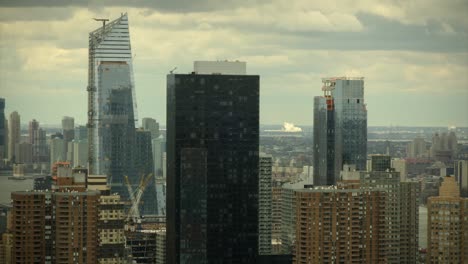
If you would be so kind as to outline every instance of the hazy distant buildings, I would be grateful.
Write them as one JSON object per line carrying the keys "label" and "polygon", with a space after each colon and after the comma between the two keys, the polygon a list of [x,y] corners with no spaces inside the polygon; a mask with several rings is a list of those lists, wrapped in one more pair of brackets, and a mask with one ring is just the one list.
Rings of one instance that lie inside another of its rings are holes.
{"label": "hazy distant buildings", "polygon": [[430,150],[431,158],[440,161],[447,163],[451,162],[457,157],[457,153],[458,141],[454,131],[450,131],[448,134],[444,132],[439,137],[439,133],[434,133],[432,140],[432,145]]}
{"label": "hazy distant buildings", "polygon": [[17,146],[20,142],[21,131],[20,128],[20,115],[15,111],[10,114],[9,124],[8,129],[9,127],[8,150],[8,159],[13,162],[17,162],[18,157],[19,153],[17,151],[16,153]]}
{"label": "hazy distant buildings", "polygon": [[440,192],[439,196],[428,198],[428,221],[427,230],[428,234],[426,263],[468,263],[468,199],[460,197],[459,189],[454,177],[444,177],[444,180],[440,188]]}
{"label": "hazy distant buildings", "polygon": [[74,140],[72,141],[73,147],[73,166],[78,167],[76,166],[87,167],[88,161],[88,141],[86,140]]}
{"label": "hazy distant buildings", "polygon": [[152,139],[152,148],[154,163],[154,175],[158,177],[162,177],[163,175],[163,154],[165,153],[166,149],[166,143],[165,139],[161,136],[155,139]]}
{"label": "hazy distant buildings", "polygon": [[77,140],[87,140],[88,138],[88,128],[85,126],[77,126],[76,128],[75,126],[74,139]]}
{"label": "hazy distant buildings", "polygon": [[67,160],[65,149],[65,140],[59,137],[56,137],[51,139],[50,144],[50,163],[51,168],[52,166],[55,162],[63,161]]}
{"label": "hazy distant buildings", "polygon": [[137,177],[134,165],[136,112],[136,102],[128,20],[127,14],[122,14],[119,18],[97,29],[89,34],[89,51],[88,106],[88,122],[89,132],[88,136],[89,152],[89,164],[90,174],[104,174],[109,176],[109,182],[113,191],[117,191],[124,198],[129,197],[128,192],[124,185],[124,176],[128,175],[132,183],[136,185]]}
{"label": "hazy distant buildings", "polygon": [[410,158],[423,158],[428,157],[427,148],[425,140],[423,138],[417,137],[419,138],[416,138],[411,142],[407,145],[407,157]]}
{"label": "hazy distant buildings", "polygon": [[159,137],[159,124],[155,119],[151,118],[143,118],[142,121],[142,126],[144,130],[152,132],[151,133],[151,139],[155,139]]}
{"label": "hazy distant buildings", "polygon": [[34,119],[29,122],[29,131],[28,129],[29,137],[29,142],[32,146],[32,157],[33,163],[44,163],[48,162],[49,158],[49,154],[46,141],[46,131],[39,127],[39,122]]}
{"label": "hazy distant buildings", "polygon": [[322,89],[324,96],[318,96],[314,98],[314,140],[313,147],[314,155],[313,159],[314,167],[314,185],[334,185],[339,177],[340,172],[344,164],[355,164],[358,170],[365,170],[367,157],[367,110],[364,101],[364,78],[354,78],[338,77],[336,78],[326,78],[322,79],[323,85]]}
{"label": "hazy distant buildings", "polygon": [[204,74],[171,74],[167,76],[167,236],[167,263],[256,263],[258,252],[258,222],[259,160],[258,156],[259,140],[259,76],[238,74],[234,75],[224,74],[222,67],[217,68],[211,72]]}

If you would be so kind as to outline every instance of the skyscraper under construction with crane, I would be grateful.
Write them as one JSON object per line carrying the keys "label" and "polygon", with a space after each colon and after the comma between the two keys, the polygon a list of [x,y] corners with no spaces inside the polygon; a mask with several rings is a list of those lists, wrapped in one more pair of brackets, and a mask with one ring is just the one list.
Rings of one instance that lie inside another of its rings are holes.
{"label": "skyscraper under construction with crane", "polygon": [[[89,36],[88,99],[88,131],[89,153],[89,174],[103,174],[108,176],[108,182],[113,192],[117,192],[125,199],[129,197],[125,183],[124,177],[128,176],[132,184],[137,184],[139,176],[148,172],[139,170],[135,165],[137,149],[136,138],[137,110],[129,29],[127,14],[123,14],[117,19],[108,23],[108,19],[94,19],[103,23],[101,27],[91,32]],[[153,210],[147,209],[145,213],[152,213]],[[150,201],[155,199],[142,199]]]}
{"label": "skyscraper under construction with crane", "polygon": [[365,170],[367,157],[367,110],[364,100],[364,77],[358,77],[354,78],[346,77],[322,78],[323,87],[322,85],[323,96],[316,96],[314,99],[314,127],[313,142],[314,185],[334,185],[339,178],[340,172],[345,164],[352,165],[356,165],[357,170]]}

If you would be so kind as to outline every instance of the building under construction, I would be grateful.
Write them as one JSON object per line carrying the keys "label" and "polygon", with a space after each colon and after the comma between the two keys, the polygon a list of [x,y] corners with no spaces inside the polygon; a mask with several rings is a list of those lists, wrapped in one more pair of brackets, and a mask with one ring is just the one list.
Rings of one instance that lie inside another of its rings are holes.
{"label": "building under construction", "polygon": [[[124,176],[128,176],[130,183],[136,187],[141,174],[150,173],[142,170],[137,166],[142,162],[136,162],[141,156],[136,153],[143,153],[139,148],[135,127],[137,123],[137,113],[131,47],[127,14],[123,14],[117,19],[108,23],[108,19],[94,19],[104,24],[89,35],[88,99],[88,131],[89,153],[89,174],[96,175],[107,175],[111,192],[117,192],[124,200],[128,200],[129,196],[125,184]],[[146,192],[143,201],[156,201],[154,184]],[[146,203],[141,213],[148,214],[154,214],[156,209],[152,210],[150,204]],[[152,160],[152,157],[143,157],[148,160]],[[151,149],[151,141],[148,144]],[[148,169],[152,172],[152,167]]]}

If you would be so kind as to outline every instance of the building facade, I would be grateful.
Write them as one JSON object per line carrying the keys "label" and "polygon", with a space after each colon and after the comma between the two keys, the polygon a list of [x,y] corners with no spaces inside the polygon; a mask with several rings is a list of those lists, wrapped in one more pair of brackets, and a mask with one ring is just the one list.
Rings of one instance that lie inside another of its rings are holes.
{"label": "building facade", "polygon": [[258,239],[259,145],[259,76],[250,75],[194,74],[171,74],[167,76],[167,236],[167,263],[256,263],[258,252]]}
{"label": "building facade", "polygon": [[295,194],[297,227],[295,231],[295,242],[293,263],[386,263],[379,253],[380,243],[380,233],[383,228],[382,224],[384,208],[382,202],[386,193],[377,189],[367,190],[348,188],[339,190],[335,186],[296,190]]}
{"label": "building facade", "polygon": [[13,263],[71,263],[97,263],[98,239],[97,232],[98,206],[99,192],[53,192],[25,191],[25,192],[12,192],[13,207],[12,212],[13,221],[12,226],[13,240],[12,257]]}
{"label": "building facade", "polygon": [[17,146],[20,142],[21,131],[20,128],[20,115],[15,111],[10,114],[9,124],[8,129],[9,127],[8,150],[8,159],[13,162],[17,162],[18,156],[19,154],[16,152]]}
{"label": "building facade", "polygon": [[314,185],[334,185],[339,178],[340,172],[345,164],[355,164],[358,170],[365,170],[367,157],[367,111],[364,99],[364,78],[354,78],[338,77],[334,78],[322,78],[324,95],[314,98],[314,141],[313,145],[314,157]]}
{"label": "building facade", "polygon": [[468,263],[468,199],[460,197],[459,187],[454,177],[446,176],[440,188],[439,196],[433,197],[429,197],[427,206],[428,210],[427,241],[428,249],[427,247],[426,263]]}
{"label": "building facade", "polygon": [[272,166],[272,156],[261,155],[259,159],[260,160],[259,169],[259,255],[272,255],[272,176],[271,172]]}
{"label": "building facade", "polygon": [[133,69],[128,20],[127,14],[122,14],[119,18],[104,25],[89,34],[88,94],[88,124],[89,164],[90,174],[105,174],[109,176],[108,180],[112,190],[117,192],[126,200],[129,196],[124,185],[124,176],[128,176],[133,184],[137,184],[137,174],[134,167],[135,137],[135,128],[137,119],[136,112],[136,102],[133,73]]}
{"label": "building facade", "polygon": [[5,116],[5,100],[4,98],[0,98],[0,166],[2,166],[3,162],[3,160],[7,158],[7,152],[8,144],[7,137],[8,133],[6,125],[7,125],[6,119]]}
{"label": "building facade", "polygon": [[463,197],[468,198],[468,160],[456,160],[454,164],[454,174],[456,181],[457,181],[460,188],[460,196]]}

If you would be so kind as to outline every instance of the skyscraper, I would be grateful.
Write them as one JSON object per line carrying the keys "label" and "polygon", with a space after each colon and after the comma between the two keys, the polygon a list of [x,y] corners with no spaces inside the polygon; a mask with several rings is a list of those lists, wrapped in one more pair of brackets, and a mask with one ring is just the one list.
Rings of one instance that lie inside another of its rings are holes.
{"label": "skyscraper", "polygon": [[214,74],[171,74],[167,76],[167,221],[167,263],[256,263],[258,244],[259,140],[259,75],[225,75],[221,69]]}
{"label": "skyscraper", "polygon": [[[135,168],[139,176],[144,175],[152,174],[154,170],[153,161],[151,139],[151,132],[140,129],[137,129],[136,134]],[[143,195],[142,199],[142,203],[141,207],[140,212],[144,214],[149,214],[153,215],[157,214],[157,201],[155,183],[154,176],[150,182],[147,186]]]}
{"label": "skyscraper", "polygon": [[6,136],[7,132],[5,129],[5,115],[4,111],[5,107],[5,100],[4,98],[0,98],[0,167],[3,162],[3,159],[6,158],[7,154],[6,151],[7,147]]}
{"label": "skyscraper", "polygon": [[72,117],[64,116],[62,119],[62,131],[64,143],[64,150],[66,154],[68,150],[68,143],[72,141],[74,138],[74,132],[75,134],[74,125],[74,118]]}
{"label": "skyscraper", "polygon": [[142,125],[143,129],[151,132],[151,138],[154,139],[158,138],[159,136],[159,124],[155,119],[151,118],[143,118],[142,121]]}
{"label": "skyscraper", "polygon": [[8,151],[9,151],[8,155],[8,159],[13,162],[17,162],[18,157],[19,153],[16,152],[17,146],[20,142],[20,115],[15,111],[10,114],[9,125],[9,132]]}
{"label": "skyscraper", "polygon": [[261,155],[259,159],[260,160],[259,169],[259,255],[268,255],[272,254],[272,171],[272,156]]}
{"label": "skyscraper", "polygon": [[344,164],[355,164],[358,170],[365,170],[366,166],[367,152],[367,110],[364,101],[364,78],[335,77],[322,79],[323,85],[322,89],[324,96],[318,96],[314,98],[314,142],[313,146],[314,154],[313,160],[314,164],[314,185],[332,185],[336,183]]}
{"label": "skyscraper", "polygon": [[454,177],[447,176],[442,183],[439,192],[439,196],[429,197],[427,206],[428,210],[427,241],[428,248],[427,257],[427,263],[468,263],[468,198],[464,198],[460,197],[460,192]]}
{"label": "skyscraper", "polygon": [[128,175],[131,182],[135,183],[134,155],[136,114],[136,104],[130,39],[127,14],[122,14],[119,18],[104,25],[89,34],[89,47],[88,102],[88,122],[89,166],[90,174],[104,174],[109,176],[108,180],[113,191],[117,191],[123,197],[128,197],[127,190],[124,186],[124,176]]}

